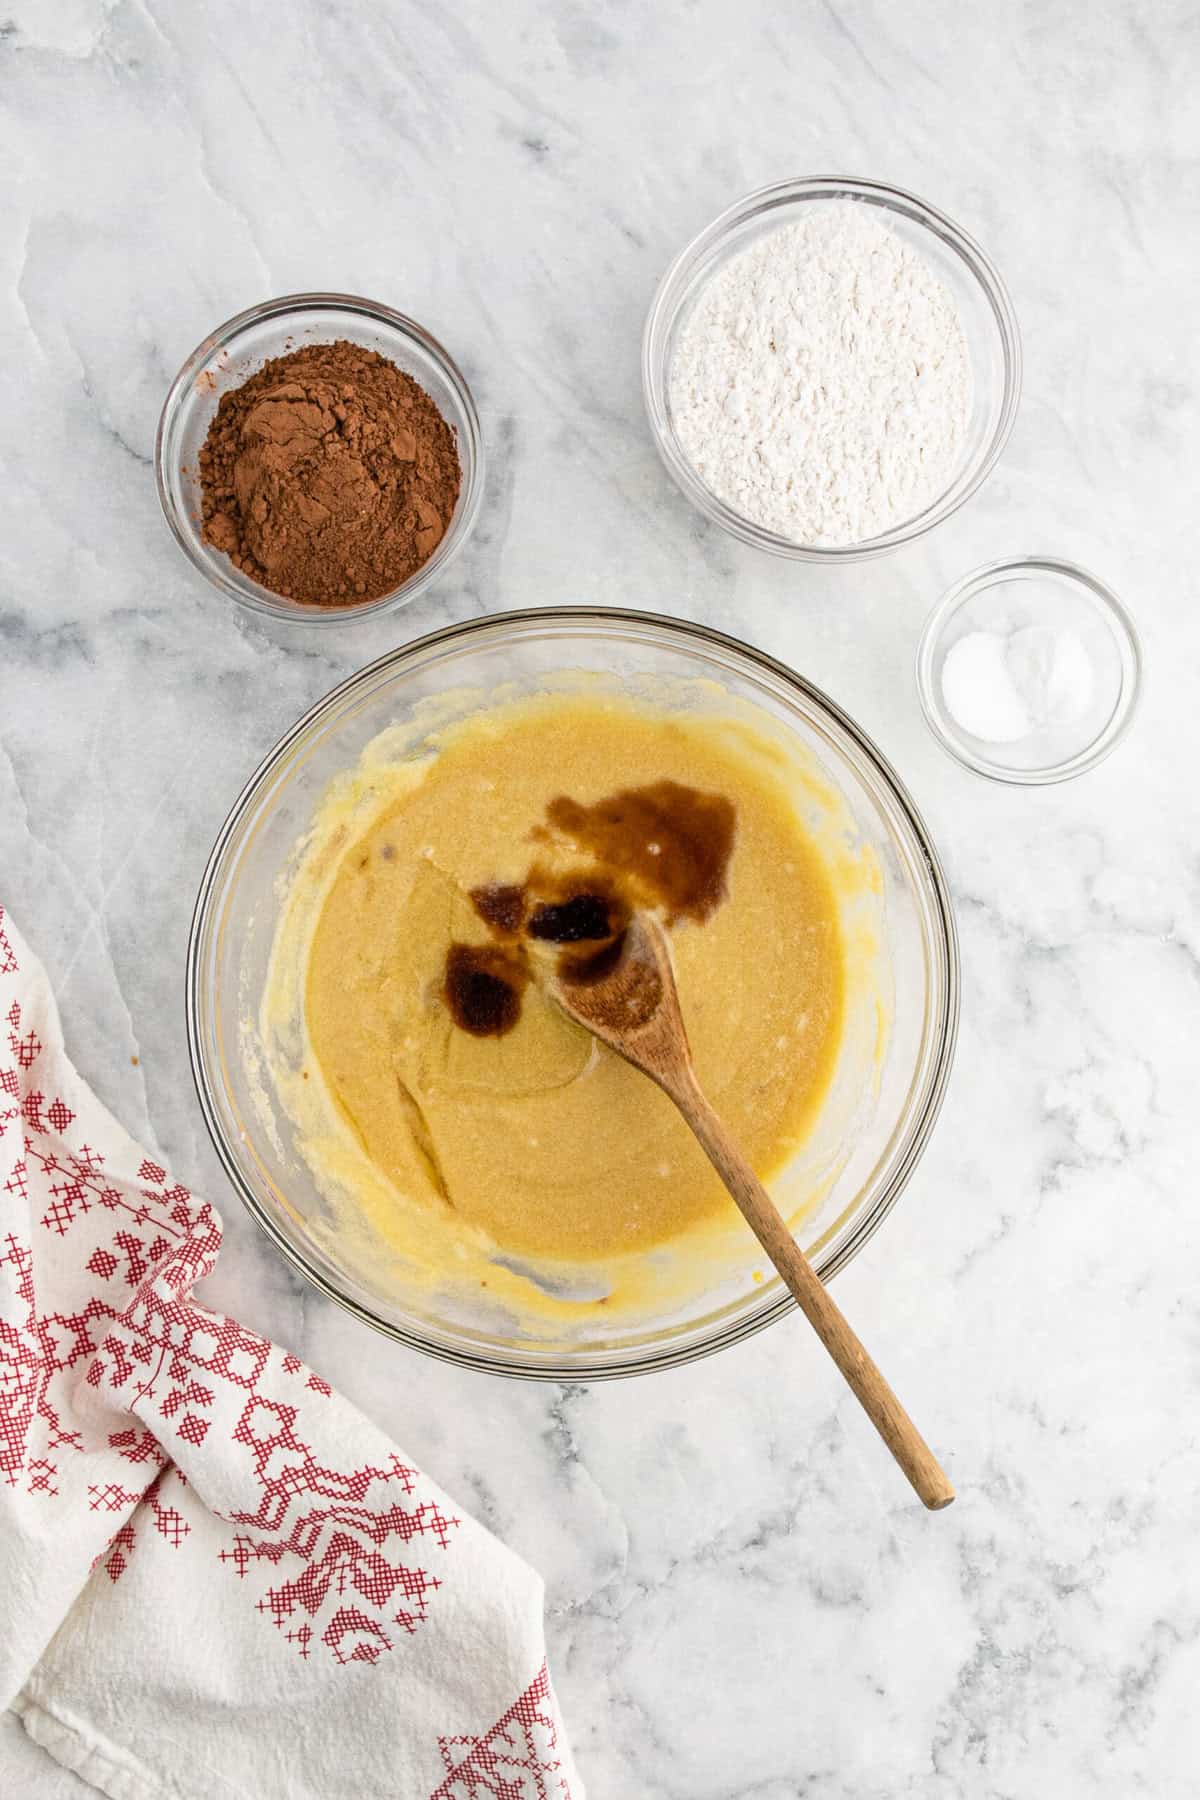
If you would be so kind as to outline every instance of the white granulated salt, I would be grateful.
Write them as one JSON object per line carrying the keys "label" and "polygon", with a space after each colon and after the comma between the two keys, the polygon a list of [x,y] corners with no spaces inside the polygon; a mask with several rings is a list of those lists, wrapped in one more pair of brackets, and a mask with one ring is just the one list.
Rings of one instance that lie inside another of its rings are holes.
{"label": "white granulated salt", "polygon": [[1007,633],[976,629],[953,642],[943,660],[940,681],[945,706],[961,729],[979,739],[1002,745],[1076,723],[1086,714],[1094,692],[1093,670],[1085,645],[1072,630],[1029,625]]}
{"label": "white granulated salt", "polygon": [[721,266],[701,292],[678,334],[669,380],[672,417],[681,448],[711,491],[744,517],[798,544],[848,545],[871,539],[918,515],[946,490],[964,449],[972,402],[971,364],[963,326],[954,302],[932,269],[866,203],[828,201],[808,205],[803,218],[765,235]]}
{"label": "white granulated salt", "polygon": [[960,728],[978,739],[998,744],[1014,743],[1029,735],[1031,727],[1028,710],[1009,670],[1004,637],[991,631],[974,631],[957,640],[946,653],[941,672],[941,685],[944,704]]}

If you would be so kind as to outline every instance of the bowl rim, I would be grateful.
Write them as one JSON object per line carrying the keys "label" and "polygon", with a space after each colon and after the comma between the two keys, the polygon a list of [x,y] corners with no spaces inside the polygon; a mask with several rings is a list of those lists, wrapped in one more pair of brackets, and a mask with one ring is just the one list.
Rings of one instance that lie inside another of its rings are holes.
{"label": "bowl rim", "polygon": [[[987,779],[1004,785],[1046,786],[1069,780],[1090,770],[1106,759],[1128,733],[1138,708],[1144,673],[1144,654],[1134,618],[1114,590],[1088,570],[1073,561],[1051,556],[1027,554],[999,560],[976,568],[951,586],[932,608],[921,631],[914,662],[918,695],[925,722],[941,746],[961,765]],[[949,719],[933,672],[937,645],[949,621],[962,605],[990,587],[1034,574],[1048,575],[1081,590],[1110,627],[1121,662],[1121,682],[1112,712],[1099,733],[1079,751],[1057,763],[1022,770],[977,754]]]}
{"label": "bowl rim", "polygon": [[[785,179],[753,190],[728,206],[676,253],[658,285],[643,327],[641,366],[643,399],[654,442],[664,464],[681,491],[706,516],[742,542],[792,560],[835,564],[870,560],[903,547],[951,517],[984,484],[1005,449],[1019,411],[1023,363],[1020,333],[1010,293],[995,265],[975,239],[945,213],[908,190],[865,177],[820,175]],[[1004,363],[1004,381],[997,421],[968,479],[951,499],[948,490],[917,515],[875,538],[848,545],[800,545],[747,519],[710,491],[678,444],[668,419],[669,370],[667,352],[685,295],[685,280],[694,264],[753,216],[814,200],[827,200],[841,196],[864,201],[903,215],[938,237],[954,251],[983,292],[997,331]]]}
{"label": "bowl rim", "polygon": [[[190,563],[211,585],[253,611],[284,620],[323,627],[356,620],[410,603],[458,555],[477,522],[485,485],[486,456],[478,410],[467,379],[445,346],[414,318],[366,297],[332,291],[313,291],[277,296],[242,310],[210,331],[183,362],[167,391],[159,417],[154,448],[155,481],[162,514],[174,538]],[[199,554],[191,533],[180,516],[172,495],[168,456],[173,440],[173,426],[184,399],[200,372],[217,354],[234,346],[244,333],[264,322],[312,312],[356,313],[409,340],[434,361],[454,393],[462,415],[463,430],[454,429],[458,421],[446,420],[455,432],[463,483],[450,525],[432,555],[403,584],[375,598],[331,608],[291,600],[273,593],[239,571],[231,573]]]}
{"label": "bowl rim", "polygon": [[893,797],[912,832],[931,899],[934,950],[940,964],[941,1004],[929,1034],[929,1071],[920,1103],[908,1125],[908,1143],[870,1209],[832,1253],[814,1260],[821,1279],[828,1280],[850,1262],[878,1230],[904,1191],[927,1145],[944,1101],[958,1040],[961,988],[959,941],[949,885],[921,813],[894,768],[861,727],[819,688],[772,655],[714,628],[667,615],[630,608],[559,606],[506,611],[455,622],[389,650],[342,681],[312,705],[264,756],[242,788],[219,831],[201,878],[190,926],[185,971],[185,1008],[189,1059],[200,1108],[217,1156],[237,1195],[273,1244],[305,1279],[351,1315],[399,1343],[459,1366],[521,1380],[580,1381],[621,1378],[688,1364],[756,1334],[795,1310],[795,1300],[781,1282],[769,1303],[726,1322],[698,1341],[641,1348],[636,1359],[618,1363],[582,1357],[549,1364],[499,1356],[425,1336],[420,1330],[383,1319],[310,1264],[249,1186],[220,1120],[204,1054],[200,999],[201,955],[218,878],[228,848],[256,796],[299,739],[337,709],[347,697],[392,666],[463,639],[515,626],[564,624],[648,627],[734,653],[815,703],[846,734]]}

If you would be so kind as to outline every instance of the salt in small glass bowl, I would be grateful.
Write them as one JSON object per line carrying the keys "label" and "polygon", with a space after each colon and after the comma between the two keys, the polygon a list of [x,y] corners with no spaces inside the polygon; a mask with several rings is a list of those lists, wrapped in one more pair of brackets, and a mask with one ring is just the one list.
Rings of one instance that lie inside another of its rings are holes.
{"label": "salt in small glass bowl", "polygon": [[[913,542],[951,515],[978,489],[994,467],[1007,442],[1019,407],[1022,350],[1013,306],[1000,275],[980,247],[948,217],[912,194],[871,180],[824,176],[784,181],[758,190],[733,204],[681,251],[662,279],[646,321],[642,350],[642,383],[647,414],[659,453],[679,488],[705,516],[745,543],[794,560],[835,564],[870,560]],[[972,410],[964,446],[951,478],[938,498],[919,514],[868,540],[846,545],[801,544],[771,531],[733,509],[706,485],[677,438],[671,403],[671,372],[679,331],[700,294],[718,268],[760,238],[800,219],[807,208],[832,201],[860,203],[879,209],[887,225],[935,272],[957,307],[967,341],[973,380]]]}
{"label": "salt in small glass bowl", "polygon": [[[371,300],[337,293],[306,293],[275,298],[242,312],[213,331],[187,359],[168,392],[157,432],[155,462],[159,497],[168,526],[190,561],[212,584],[251,610],[289,620],[328,626],[408,604],[442,572],[462,548],[476,520],[484,487],[484,449],[478,414],[466,380],[444,347],[411,318]],[[200,504],[199,455],[221,395],[239,386],[265,362],[310,344],[343,339],[379,353],[415,380],[431,398],[454,434],[462,471],[460,494],[444,535],[428,560],[407,580],[383,595],[333,606],[293,601],[255,581],[203,538]]]}
{"label": "salt in small glass bowl", "polygon": [[[949,590],[928,617],[917,649],[916,679],[923,713],[937,740],[964,766],[995,781],[1031,786],[1058,783],[1091,769],[1111,752],[1131,726],[1141,687],[1142,655],[1136,628],[1127,609],[1111,589],[1079,565],[1050,557],[1027,556],[990,564],[971,573]],[[996,742],[970,734],[954,717],[943,690],[945,658],[956,643],[972,632],[993,632],[1003,637],[1032,625],[1070,632],[1082,644],[1093,683],[1084,709],[1075,720],[1039,727],[1012,742]]]}

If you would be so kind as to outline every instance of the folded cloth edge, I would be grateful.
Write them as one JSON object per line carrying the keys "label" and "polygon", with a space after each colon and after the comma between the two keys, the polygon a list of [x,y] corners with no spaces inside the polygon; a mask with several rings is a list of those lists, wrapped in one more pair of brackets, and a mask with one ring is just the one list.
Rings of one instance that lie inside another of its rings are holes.
{"label": "folded cloth edge", "polygon": [[42,1703],[23,1690],[15,1699],[10,1710],[17,1717],[30,1739],[44,1749],[56,1762],[112,1800],[178,1800],[178,1789],[167,1787],[123,1747],[97,1739],[82,1722],[69,1717],[65,1708]]}

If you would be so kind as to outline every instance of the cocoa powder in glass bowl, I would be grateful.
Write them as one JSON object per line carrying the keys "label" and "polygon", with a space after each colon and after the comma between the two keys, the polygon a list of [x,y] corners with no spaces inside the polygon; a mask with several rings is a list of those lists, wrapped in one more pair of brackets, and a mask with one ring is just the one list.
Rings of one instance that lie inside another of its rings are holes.
{"label": "cocoa powder in glass bowl", "polygon": [[199,456],[202,536],[252,580],[292,601],[323,607],[353,606],[389,593],[410,579],[428,560],[445,535],[459,496],[463,476],[454,434],[431,398],[417,382],[383,355],[348,340],[308,344],[269,361],[220,400]]}
{"label": "cocoa powder in glass bowl", "polygon": [[[379,302],[360,296],[323,292],[278,296],[245,309],[210,332],[184,361],[165,398],[155,445],[156,483],[165,522],[192,567],[217,590],[252,613],[320,630],[334,630],[373,614],[409,605],[446,571],[467,543],[481,510],[486,478],[486,456],[478,412],[465,376],[444,345],[415,320]],[[446,426],[460,466],[460,485],[449,521],[431,554],[405,579],[370,598],[345,591],[332,599],[310,601],[287,596],[245,570],[205,535],[200,456],[222,400],[246,386],[269,362],[281,363],[301,348],[323,348],[342,342],[375,354],[409,378],[429,399]]]}

